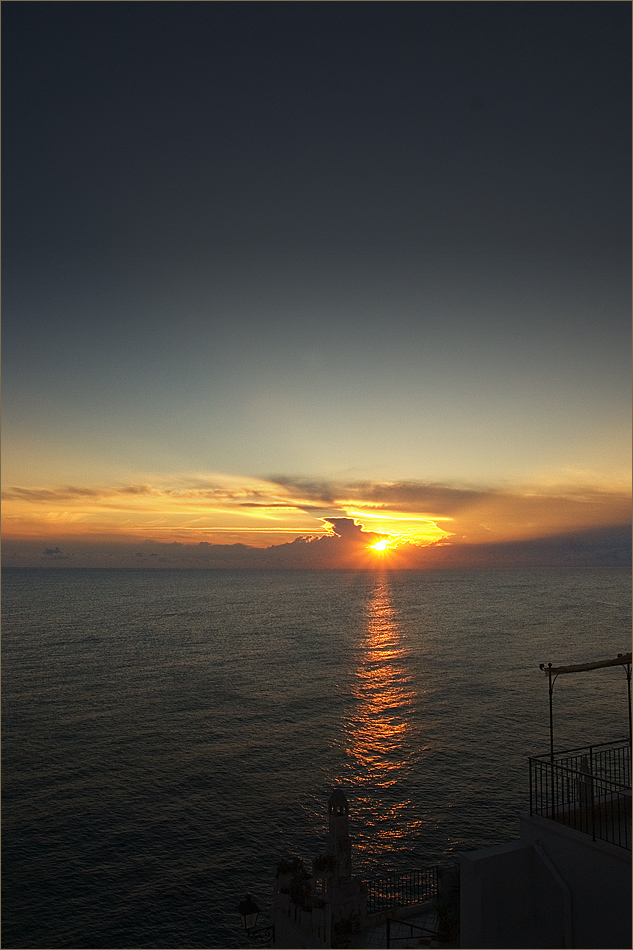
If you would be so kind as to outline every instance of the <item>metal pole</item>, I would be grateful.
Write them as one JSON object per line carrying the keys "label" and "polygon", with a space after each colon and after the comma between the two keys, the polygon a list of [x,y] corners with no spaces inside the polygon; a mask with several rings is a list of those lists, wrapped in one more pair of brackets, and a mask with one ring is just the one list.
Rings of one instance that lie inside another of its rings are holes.
{"label": "metal pole", "polygon": [[[550,661],[547,669],[549,685],[549,718],[550,740],[550,759],[553,768],[554,755],[553,734],[553,686],[554,684],[552,680],[552,665]],[[545,664],[541,663],[538,667],[545,672]],[[554,679],[555,682],[556,677]]]}
{"label": "metal pole", "polygon": [[[553,731],[553,685],[551,668],[552,666],[551,661],[548,665],[549,697],[549,714],[550,746],[551,798],[551,815],[553,820],[555,820],[555,794],[554,771],[554,754]],[[539,667],[544,670],[544,663]]]}
{"label": "metal pole", "polygon": [[632,713],[631,712],[631,664],[627,663],[625,667],[626,671],[628,694],[628,709],[629,731],[629,740],[630,746],[633,745]]}
{"label": "metal pole", "polygon": [[596,841],[596,823],[595,808],[593,766],[593,760],[592,749],[590,746],[590,782],[591,804],[592,830],[592,840]]}
{"label": "metal pole", "polygon": [[553,686],[551,670],[552,663],[549,663],[548,675],[549,681],[549,717],[550,739],[550,758],[553,770],[554,756],[553,731]]}
{"label": "metal pole", "polygon": [[[633,734],[631,708],[631,662],[623,662],[622,665],[624,667],[627,680],[628,702],[629,741],[629,745],[633,747]],[[622,653],[618,653],[618,658],[622,657]]]}

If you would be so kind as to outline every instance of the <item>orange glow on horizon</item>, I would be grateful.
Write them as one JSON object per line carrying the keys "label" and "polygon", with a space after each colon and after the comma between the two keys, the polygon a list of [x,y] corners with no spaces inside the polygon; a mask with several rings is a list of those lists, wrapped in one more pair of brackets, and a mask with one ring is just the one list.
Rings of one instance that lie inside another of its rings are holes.
{"label": "orange glow on horizon", "polygon": [[[391,535],[392,540],[387,542],[389,547],[393,547],[396,536],[399,543],[408,542],[418,545],[424,545],[450,537],[452,532],[439,527],[438,521],[453,522],[453,517],[432,517],[426,513],[420,514],[409,512],[402,512],[385,509],[378,512],[370,508],[366,509],[357,503],[352,506],[342,502],[347,516],[355,519],[358,523],[362,523],[366,530],[370,530],[376,533]],[[371,529],[367,523],[371,521]]]}
{"label": "orange glow on horizon", "polygon": [[[418,512],[411,501],[411,485],[403,485],[400,501],[395,486],[385,504],[372,500],[370,485],[365,501],[361,489],[352,501],[347,486],[323,496],[271,481],[214,474],[202,477],[185,475],[109,485],[29,486],[3,488],[2,540],[39,543],[54,549],[64,538],[96,548],[102,542],[126,544],[178,544],[189,548],[202,544],[223,546],[239,544],[259,549],[312,540],[322,542],[314,547],[316,563],[349,567],[397,569],[426,563],[440,547],[510,542],[630,523],[630,492],[610,490],[602,484],[563,487],[523,486],[520,491],[473,490],[466,503],[462,492],[443,486],[430,501],[422,496]],[[283,556],[306,555],[299,543],[291,550],[281,552]]]}

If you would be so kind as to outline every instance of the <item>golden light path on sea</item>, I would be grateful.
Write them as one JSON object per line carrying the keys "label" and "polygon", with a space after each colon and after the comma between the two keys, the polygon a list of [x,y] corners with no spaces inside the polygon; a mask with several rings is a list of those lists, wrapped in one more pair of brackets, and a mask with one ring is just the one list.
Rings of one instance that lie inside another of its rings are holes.
{"label": "golden light path on sea", "polygon": [[[420,725],[416,720],[417,697],[408,665],[409,655],[404,636],[392,604],[387,575],[378,573],[370,600],[367,605],[363,637],[358,646],[357,663],[352,691],[358,707],[345,725],[347,762],[342,784],[355,788],[355,806],[359,814],[359,824],[371,828],[370,832],[358,841],[359,850],[365,859],[405,844],[422,822],[411,815],[412,802],[404,795],[393,795],[411,767],[409,749],[415,744],[422,753],[425,747],[419,741]],[[379,821],[375,816],[376,809],[380,815]]]}

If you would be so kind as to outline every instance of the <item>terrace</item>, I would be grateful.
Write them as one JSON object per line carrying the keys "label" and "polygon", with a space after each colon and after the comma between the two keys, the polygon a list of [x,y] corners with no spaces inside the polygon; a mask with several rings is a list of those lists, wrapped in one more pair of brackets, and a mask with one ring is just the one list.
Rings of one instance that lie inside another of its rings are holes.
{"label": "terrace", "polygon": [[[575,665],[557,666],[540,664],[540,668],[549,678],[549,696],[550,754],[529,758],[530,790],[530,815],[545,817],[592,836],[592,840],[602,840],[631,851],[631,752],[633,733],[631,714],[631,679],[632,653],[620,654],[612,659]],[[584,673],[621,665],[627,676],[629,739],[555,752],[554,744],[553,689],[559,675]]]}
{"label": "terrace", "polygon": [[[529,759],[529,815],[520,816],[520,839],[461,855],[461,894],[460,939],[462,947],[577,947],[607,948],[631,946],[631,652],[611,659],[565,666],[539,665],[549,680],[550,751]],[[628,738],[554,752],[553,689],[559,675],[584,673],[620,666],[625,671],[628,695]]]}
{"label": "terrace", "polygon": [[614,742],[584,747],[554,753],[553,760],[550,754],[529,758],[530,790],[530,816],[539,815],[591,836],[593,840],[602,840],[631,851],[631,747],[627,739]]}
{"label": "terrace", "polygon": [[[549,680],[550,752],[529,758],[529,813],[519,817],[520,839],[461,854],[459,867],[441,865],[362,881],[351,873],[351,841],[348,831],[349,805],[341,789],[335,790],[329,801],[329,829],[325,853],[313,859],[311,876],[298,858],[279,863],[273,903],[274,947],[382,947],[545,948],[552,947],[607,948],[631,946],[631,656],[630,652],[607,660],[569,666],[540,665]],[[629,738],[554,752],[553,687],[559,675],[585,672],[619,666],[625,670],[628,695]]]}

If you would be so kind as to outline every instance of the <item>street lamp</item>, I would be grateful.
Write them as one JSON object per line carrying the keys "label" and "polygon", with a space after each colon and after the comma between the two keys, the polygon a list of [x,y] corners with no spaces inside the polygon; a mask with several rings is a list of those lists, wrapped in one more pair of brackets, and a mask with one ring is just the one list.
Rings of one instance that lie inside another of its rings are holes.
{"label": "street lamp", "polygon": [[256,929],[256,925],[259,912],[259,908],[249,892],[243,901],[240,902],[238,909],[244,930],[249,938],[254,938],[261,942],[274,941],[274,923],[273,925]]}

